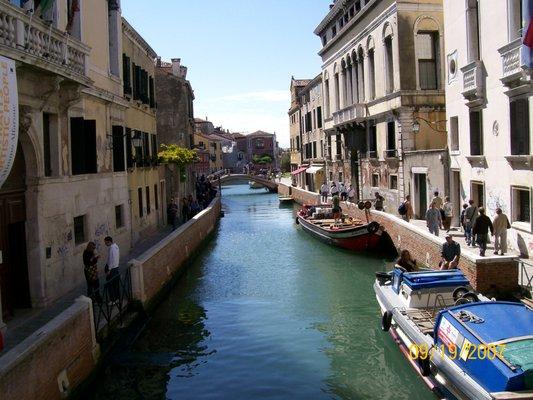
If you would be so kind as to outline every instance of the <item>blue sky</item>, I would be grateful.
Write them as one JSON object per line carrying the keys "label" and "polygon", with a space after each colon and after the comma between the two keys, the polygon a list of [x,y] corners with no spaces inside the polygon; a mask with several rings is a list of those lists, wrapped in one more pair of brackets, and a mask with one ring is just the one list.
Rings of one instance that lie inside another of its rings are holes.
{"label": "blue sky", "polygon": [[301,79],[315,77],[320,71],[321,60],[317,54],[321,41],[312,32],[327,12],[330,0],[168,0],[157,2],[142,0],[122,0],[122,10],[125,17],[163,59],[181,58],[183,64],[189,68],[188,77],[195,92],[195,116],[201,118],[207,117],[216,125],[238,132],[252,132],[259,129],[276,133],[281,146],[288,147],[289,139],[289,129],[287,112],[290,105],[289,87],[291,75]]}

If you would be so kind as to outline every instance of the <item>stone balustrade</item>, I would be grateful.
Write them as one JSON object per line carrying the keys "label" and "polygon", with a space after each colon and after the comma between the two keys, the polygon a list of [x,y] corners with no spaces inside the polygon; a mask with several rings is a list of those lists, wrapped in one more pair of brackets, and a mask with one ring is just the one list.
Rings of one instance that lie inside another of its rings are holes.
{"label": "stone balustrade", "polygon": [[0,4],[0,47],[4,55],[10,58],[48,70],[54,73],[68,77],[81,83],[87,82],[87,60],[90,52],[90,48],[67,33],[59,30],[37,17],[30,17],[21,9],[3,1]]}
{"label": "stone balustrade", "polygon": [[365,116],[365,108],[363,104],[356,103],[356,104],[351,105],[333,113],[333,121],[334,125],[336,125],[352,121]]}

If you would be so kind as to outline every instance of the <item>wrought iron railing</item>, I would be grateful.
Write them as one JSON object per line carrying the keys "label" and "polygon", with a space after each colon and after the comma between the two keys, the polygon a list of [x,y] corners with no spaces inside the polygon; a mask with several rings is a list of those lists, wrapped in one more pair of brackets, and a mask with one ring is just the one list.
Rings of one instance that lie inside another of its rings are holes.
{"label": "wrought iron railing", "polygon": [[533,289],[533,272],[530,276],[530,272],[528,272],[527,267],[524,261],[519,261],[519,265],[520,281],[521,286],[530,291],[530,293]]}
{"label": "wrought iron railing", "polygon": [[91,297],[93,301],[94,320],[96,332],[116,319],[122,324],[124,315],[133,299],[131,280],[131,270],[129,266],[128,267],[105,282],[103,289],[97,293],[93,293]]}

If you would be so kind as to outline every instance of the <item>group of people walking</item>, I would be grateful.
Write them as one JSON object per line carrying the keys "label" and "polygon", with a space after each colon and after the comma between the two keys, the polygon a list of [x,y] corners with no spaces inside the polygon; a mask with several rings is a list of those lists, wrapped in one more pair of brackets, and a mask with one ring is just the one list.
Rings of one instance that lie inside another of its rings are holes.
{"label": "group of people walking", "polygon": [[207,208],[209,204],[216,195],[217,191],[210,180],[207,179],[203,174],[201,177],[197,178],[195,186],[195,197],[191,194],[187,197],[183,197],[180,204],[178,204],[178,200],[172,197],[167,207],[167,219],[169,225],[176,229],[180,220],[182,224],[188,221],[205,208]]}
{"label": "group of people walking", "polygon": [[325,181],[320,188],[321,203],[327,203],[329,196],[333,197],[338,195],[341,201],[349,201],[354,202],[356,194],[355,189],[351,184],[346,184],[346,185],[342,182],[337,185],[335,182],[332,182],[330,187]]}

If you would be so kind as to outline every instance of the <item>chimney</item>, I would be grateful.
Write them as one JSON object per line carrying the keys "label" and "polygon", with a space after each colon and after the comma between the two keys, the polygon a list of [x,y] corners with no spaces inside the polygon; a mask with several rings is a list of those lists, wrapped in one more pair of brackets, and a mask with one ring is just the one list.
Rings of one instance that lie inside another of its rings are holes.
{"label": "chimney", "polygon": [[330,11],[334,6],[334,4],[330,4],[329,7]]}
{"label": "chimney", "polygon": [[187,67],[183,66],[181,66],[180,69],[180,77],[184,79],[186,79],[187,75],[187,69],[188,71]]}
{"label": "chimney", "polygon": [[171,58],[172,66],[172,74],[178,77],[180,76],[180,71],[181,59],[179,58],[173,58],[172,60]]}
{"label": "chimney", "polygon": [[161,67],[161,56],[158,56],[157,59],[156,65],[157,67]]}

